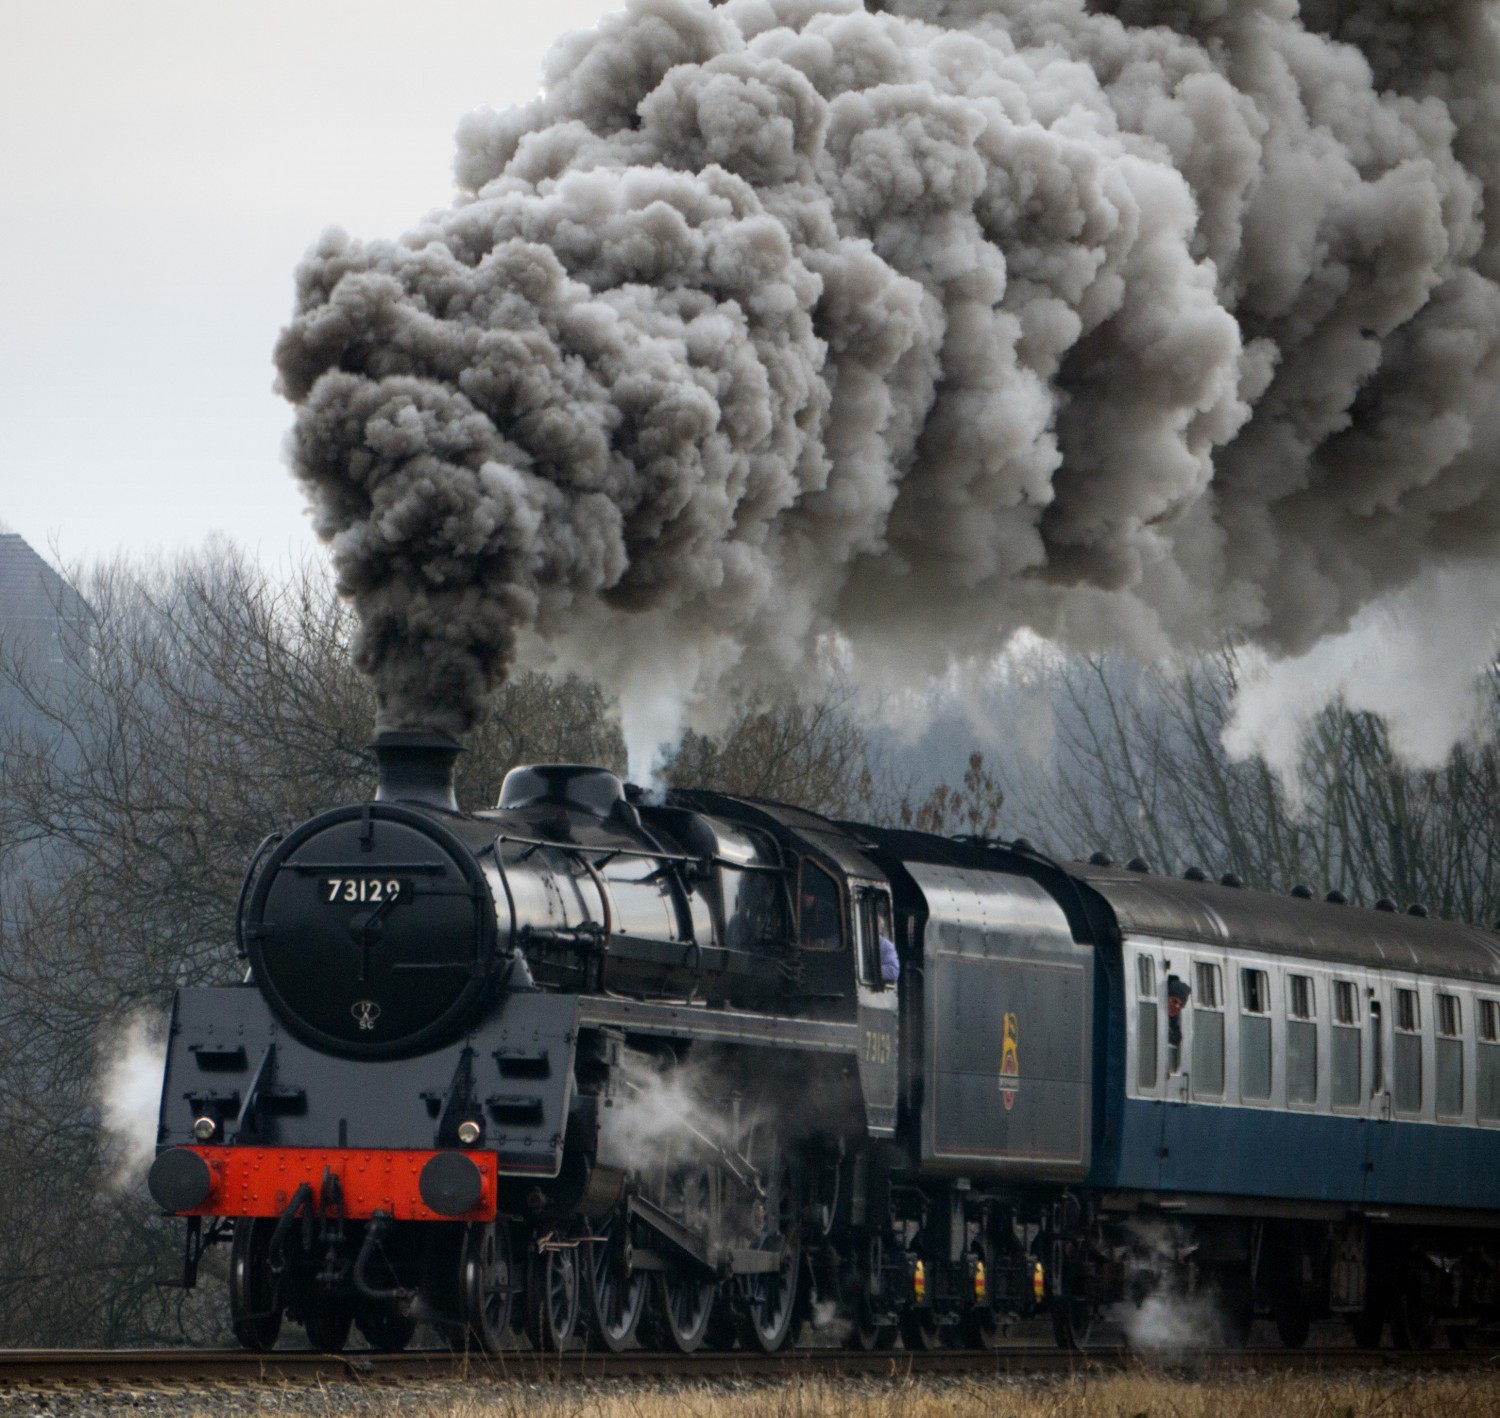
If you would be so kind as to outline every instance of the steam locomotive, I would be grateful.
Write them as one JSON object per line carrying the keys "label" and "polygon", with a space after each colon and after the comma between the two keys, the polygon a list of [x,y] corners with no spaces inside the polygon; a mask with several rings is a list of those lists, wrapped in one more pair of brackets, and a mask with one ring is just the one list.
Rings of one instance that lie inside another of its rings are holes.
{"label": "steam locomotive", "polygon": [[172,1015],[151,1196],[187,1224],[181,1284],[192,1286],[208,1245],[228,1244],[230,1311],[241,1344],[268,1350],[289,1316],[318,1348],[341,1348],[355,1326],[375,1348],[399,1349],[425,1320],[453,1343],[496,1352],[523,1330],[538,1349],[786,1345],[815,1305],[856,1345],[991,1345],[1020,1317],[1049,1314],[1059,1344],[1084,1345],[1097,1321],[1164,1294],[1206,1299],[1230,1342],[1262,1314],[1295,1346],[1316,1319],[1345,1316],[1362,1344],[1425,1345],[1444,1327],[1454,1342],[1500,1319],[1500,935],[1402,912],[1245,891],[1234,880],[1154,876],[1143,862],[1059,864],[1022,843],[937,836],[832,820],[783,804],[682,790],[653,805],[605,770],[561,765],[513,769],[492,812],[459,812],[452,785],[457,742],[410,731],[380,736],[375,798],[321,813],[260,848],[246,878],[237,919],[246,983],[179,991]]}

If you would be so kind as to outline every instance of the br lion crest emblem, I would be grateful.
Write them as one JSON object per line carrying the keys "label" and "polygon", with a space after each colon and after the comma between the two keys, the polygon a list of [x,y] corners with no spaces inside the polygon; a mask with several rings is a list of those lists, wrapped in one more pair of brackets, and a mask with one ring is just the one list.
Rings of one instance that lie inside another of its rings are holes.
{"label": "br lion crest emblem", "polygon": [[1005,1012],[1003,1022],[1003,1041],[999,1075],[999,1083],[1002,1102],[1007,1112],[1012,1109],[1018,1092],[1019,1075],[1018,1028],[1017,1017],[1014,1012]]}

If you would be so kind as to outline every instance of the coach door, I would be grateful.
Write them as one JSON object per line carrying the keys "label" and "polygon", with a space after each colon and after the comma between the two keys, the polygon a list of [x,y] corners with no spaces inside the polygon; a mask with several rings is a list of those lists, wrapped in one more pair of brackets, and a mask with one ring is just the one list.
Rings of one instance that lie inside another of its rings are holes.
{"label": "coach door", "polygon": [[1369,1049],[1364,1199],[1368,1203],[1382,1203],[1402,1194],[1411,1179],[1398,1176],[1403,1150],[1392,1122],[1431,1120],[1433,1087],[1429,1077],[1431,1062],[1426,1041],[1434,1026],[1428,1016],[1433,1004],[1433,992],[1415,978],[1369,974],[1365,991],[1368,1015],[1365,1033]]}
{"label": "coach door", "polygon": [[1238,1140],[1236,1113],[1225,1106],[1230,1075],[1230,1049],[1235,1037],[1226,986],[1234,980],[1231,963],[1225,956],[1189,952],[1180,943],[1166,951],[1162,992],[1164,1085],[1161,1186],[1166,1190],[1231,1190]]}
{"label": "coach door", "polygon": [[[1222,1013],[1211,1009],[1207,1020],[1198,1019],[1193,1005],[1203,986],[1208,1006],[1222,1004],[1222,990],[1218,988],[1219,968],[1215,963],[1198,972],[1182,943],[1171,944],[1162,951],[1160,965],[1162,1120],[1160,1186],[1165,1190],[1199,1190],[1206,1157],[1202,1135],[1205,1119],[1216,1120],[1222,1110],[1205,1111],[1187,1106],[1200,1094],[1198,1064],[1204,1064],[1202,1083],[1211,1089],[1214,1085],[1214,1050],[1200,1058],[1199,1038],[1211,1046],[1218,1037],[1218,1091],[1222,1098],[1222,1035],[1214,1036],[1214,1025],[1222,1029]],[[1197,972],[1207,976],[1203,982],[1194,978]]]}
{"label": "coach door", "polygon": [[1127,1108],[1122,1142],[1121,1185],[1155,1189],[1161,1187],[1167,1141],[1169,1098],[1181,1103],[1185,1084],[1180,1071],[1173,1073],[1169,1049],[1167,1004],[1168,954],[1160,942],[1137,940],[1129,942],[1126,1019],[1128,1084],[1127,1095],[1137,1101]]}

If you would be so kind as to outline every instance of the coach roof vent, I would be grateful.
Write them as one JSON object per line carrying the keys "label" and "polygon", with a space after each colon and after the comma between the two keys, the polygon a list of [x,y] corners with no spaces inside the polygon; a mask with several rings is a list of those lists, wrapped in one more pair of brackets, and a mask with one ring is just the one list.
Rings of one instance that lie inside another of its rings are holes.
{"label": "coach roof vent", "polygon": [[538,804],[562,804],[603,817],[610,815],[625,798],[623,785],[616,775],[602,768],[578,765],[555,764],[516,767],[508,772],[503,782],[498,805],[499,809],[516,809]]}
{"label": "coach roof vent", "polygon": [[377,802],[413,804],[458,813],[454,779],[454,765],[463,745],[448,734],[423,730],[382,731],[370,745],[376,756],[378,768]]}

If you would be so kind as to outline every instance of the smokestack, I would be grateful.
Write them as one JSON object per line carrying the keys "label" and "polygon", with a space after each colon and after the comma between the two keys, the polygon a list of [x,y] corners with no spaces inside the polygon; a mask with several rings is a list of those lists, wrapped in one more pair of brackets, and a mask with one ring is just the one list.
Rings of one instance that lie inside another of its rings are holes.
{"label": "smokestack", "polygon": [[378,784],[375,801],[417,805],[455,813],[459,811],[455,792],[454,769],[457,756],[464,751],[458,740],[445,733],[421,730],[380,732],[370,746],[375,753],[378,765]]}

